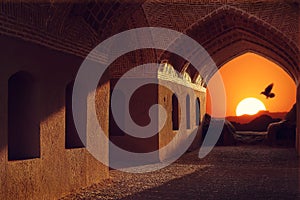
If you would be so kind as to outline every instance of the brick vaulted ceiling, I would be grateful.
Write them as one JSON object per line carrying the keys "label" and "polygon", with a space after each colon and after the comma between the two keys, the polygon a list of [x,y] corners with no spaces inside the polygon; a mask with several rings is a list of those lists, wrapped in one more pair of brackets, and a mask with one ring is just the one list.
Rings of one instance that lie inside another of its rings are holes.
{"label": "brick vaulted ceiling", "polygon": [[[239,55],[248,51],[252,51],[262,55],[278,63],[296,80],[299,73],[299,44],[300,34],[299,29],[300,23],[299,12],[300,8],[297,0],[270,0],[266,1],[244,0],[168,0],[130,1],[113,0],[85,1],[67,1],[63,3],[58,3],[54,1],[40,1],[28,3],[22,2],[0,2],[0,33],[33,42],[47,47],[79,56],[84,57],[97,45],[108,37],[125,30],[133,28],[149,26],[170,28],[185,33],[193,38],[206,48],[218,66]],[[154,50],[146,53],[152,56],[145,57],[141,51],[129,53],[134,59],[123,58],[128,63],[138,63],[156,60],[157,54],[162,53]],[[168,56],[177,70],[181,71],[185,61]],[[188,71],[193,78],[197,73],[192,67]],[[137,61],[142,57],[144,61]]]}

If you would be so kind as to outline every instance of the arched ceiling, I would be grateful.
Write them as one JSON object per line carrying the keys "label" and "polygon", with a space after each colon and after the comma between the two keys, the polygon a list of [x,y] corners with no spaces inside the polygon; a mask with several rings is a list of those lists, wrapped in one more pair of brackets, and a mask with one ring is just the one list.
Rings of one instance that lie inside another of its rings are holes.
{"label": "arched ceiling", "polygon": [[[218,67],[222,66],[226,62],[235,57],[247,52],[254,52],[263,56],[271,60],[284,68],[289,75],[297,82],[299,71],[299,49],[297,43],[289,38],[287,36],[271,25],[258,18],[232,6],[223,6],[204,18],[193,24],[184,31],[186,34],[194,39],[206,49],[215,62]],[[162,55],[162,59],[166,56],[177,70],[181,71],[186,61],[173,55]],[[202,76],[207,77],[205,76],[211,77],[214,72],[209,67],[203,70]],[[190,70],[193,79],[199,74],[194,70]]]}
{"label": "arched ceiling", "polygon": [[[130,21],[143,2],[130,3],[123,1],[112,0],[107,2],[99,1],[76,1],[73,4],[72,1],[58,2],[28,2],[24,1],[16,2],[0,2],[0,18],[1,26],[0,33],[19,38],[46,46],[53,49],[73,54],[84,58],[93,48],[106,38],[119,32],[128,29],[128,21]],[[145,23],[140,22],[139,26],[145,26]],[[139,15],[140,19],[143,16]]]}
{"label": "arched ceiling", "polygon": [[[169,0],[129,1],[114,0],[110,1],[89,1],[85,2],[75,1],[60,3],[55,1],[42,3],[38,2],[27,3],[26,1],[16,2],[0,2],[0,33],[30,41],[57,50],[84,57],[97,45],[106,38],[122,31],[133,28],[149,26],[170,28],[187,34],[192,37],[205,47],[219,66],[243,52],[252,51],[262,55],[280,64],[292,76],[299,74],[299,4],[297,0],[275,1],[246,0],[242,1],[227,0],[223,1],[215,0],[204,1],[186,0]],[[181,70],[185,62],[172,58],[173,65],[177,70]],[[147,63],[147,57],[143,56],[141,52],[134,52],[130,54],[133,58],[144,58]],[[190,65],[187,70],[191,77],[196,77],[197,71]],[[135,59],[127,59],[128,63],[135,62]],[[159,51],[154,51],[152,55],[160,55]],[[93,55],[99,59],[99,55]]]}
{"label": "arched ceiling", "polygon": [[182,32],[187,29],[196,22],[209,16],[216,11],[224,9],[226,7],[232,7],[241,11],[245,14],[258,18],[279,30],[292,40],[296,41],[300,40],[296,33],[299,33],[299,1],[295,0],[282,0],[278,1],[258,0],[226,0],[222,1],[218,0],[209,0],[205,1],[197,0],[147,0],[142,6],[150,26],[154,26],[167,27]]}

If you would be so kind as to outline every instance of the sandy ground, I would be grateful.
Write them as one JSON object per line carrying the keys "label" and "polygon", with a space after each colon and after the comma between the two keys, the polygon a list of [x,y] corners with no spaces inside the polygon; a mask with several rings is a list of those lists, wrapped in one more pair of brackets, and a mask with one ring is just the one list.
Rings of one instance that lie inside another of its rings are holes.
{"label": "sandy ground", "polygon": [[198,151],[188,153],[181,157],[178,161],[163,169],[154,172],[142,174],[131,174],[113,170],[110,173],[110,178],[90,187],[82,189],[61,199],[63,200],[74,199],[120,199],[118,200],[155,199],[300,199],[299,186],[299,168],[298,159],[294,148],[273,148],[265,146],[255,145],[250,146],[244,145],[243,146],[227,147],[215,147],[211,153],[203,159],[199,159],[197,155]]}

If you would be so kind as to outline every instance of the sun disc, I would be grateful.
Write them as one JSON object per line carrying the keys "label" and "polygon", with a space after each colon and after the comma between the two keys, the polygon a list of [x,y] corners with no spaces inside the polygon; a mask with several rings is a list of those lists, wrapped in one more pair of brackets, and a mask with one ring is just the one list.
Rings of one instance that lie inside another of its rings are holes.
{"label": "sun disc", "polygon": [[259,99],[251,97],[247,98],[246,98],[239,102],[236,109],[236,115],[239,116],[247,114],[248,115],[253,115],[257,113],[262,110],[266,110],[265,106]]}

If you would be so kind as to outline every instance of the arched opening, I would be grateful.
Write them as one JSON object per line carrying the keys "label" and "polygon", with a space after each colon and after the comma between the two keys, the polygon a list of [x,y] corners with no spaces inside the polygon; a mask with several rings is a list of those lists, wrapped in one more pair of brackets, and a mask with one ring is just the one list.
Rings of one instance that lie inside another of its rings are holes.
{"label": "arched opening", "polygon": [[[219,71],[224,83],[224,87],[226,91],[226,100],[227,104],[226,117],[227,121],[221,137],[224,137],[233,134],[237,140],[246,143],[254,143],[287,146],[295,146],[296,126],[296,86],[294,81],[288,73],[280,66],[268,59],[255,53],[245,53],[234,58],[222,66]],[[207,100],[207,111],[210,115],[210,100],[208,91]],[[213,76],[209,83],[215,80]],[[270,91],[266,94],[267,89]]]}
{"label": "arched opening", "polygon": [[[77,130],[75,126],[72,109],[72,96],[73,92],[74,80],[67,85],[65,92],[65,148],[68,149],[79,148],[83,148],[84,146],[84,144],[78,134]],[[85,115],[84,113],[81,114]]]}
{"label": "arched opening", "polygon": [[178,99],[176,95],[174,93],[172,96],[172,129],[174,130],[178,130],[179,128],[179,114]]}
{"label": "arched opening", "polygon": [[200,99],[197,97],[195,101],[195,109],[196,107],[195,112],[195,116],[196,116],[195,118],[196,122],[195,120],[195,125],[198,126],[200,125],[200,111],[201,113],[200,108]]}
{"label": "arched opening", "polygon": [[[289,75],[292,80],[297,83],[299,75],[299,49],[294,41],[292,41],[283,33],[275,29],[272,25],[268,25],[261,19],[253,17],[247,13],[243,13],[239,10],[232,7],[224,7],[224,9],[214,12],[203,20],[198,21],[185,30],[186,34],[191,37],[204,47],[218,68],[221,68],[223,65],[237,57],[246,53],[254,53],[273,62],[283,69],[286,75]],[[206,81],[211,79],[216,72],[208,65],[203,64],[205,60],[203,62],[199,59],[199,64],[201,67],[201,75]],[[173,64],[176,68],[183,69],[185,65],[184,59],[179,59],[174,55],[166,53],[167,55],[162,54],[162,58],[169,57],[169,62]],[[271,81],[260,89],[258,95],[262,92],[262,90],[272,83],[272,81],[264,76],[263,80],[269,80]],[[196,78],[199,74],[195,69],[193,74],[191,73],[192,80],[196,80]],[[185,71],[192,71],[193,66],[190,65]],[[250,84],[255,81],[256,76],[252,76],[253,80],[248,83]],[[205,27],[211,27],[211,31],[207,32]],[[299,105],[296,112],[299,116]],[[279,86],[282,84],[276,84],[274,88]],[[228,127],[228,130],[232,130],[232,127]]]}
{"label": "arched opening", "polygon": [[18,72],[10,77],[8,81],[8,160],[18,160],[36,158],[40,157],[40,136],[39,125],[37,93],[35,82],[33,78],[29,73],[25,72]]}
{"label": "arched opening", "polygon": [[190,129],[190,97],[188,94],[186,97],[186,128],[189,129]]}

